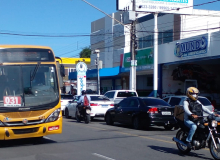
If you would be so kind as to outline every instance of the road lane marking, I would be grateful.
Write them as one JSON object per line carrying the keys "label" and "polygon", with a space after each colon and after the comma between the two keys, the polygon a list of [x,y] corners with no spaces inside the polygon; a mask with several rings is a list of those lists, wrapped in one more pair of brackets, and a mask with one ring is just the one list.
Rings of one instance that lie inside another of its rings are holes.
{"label": "road lane marking", "polygon": [[111,160],[116,160],[111,158],[95,153],[93,153],[93,155],[104,159]]}
{"label": "road lane marking", "polygon": [[46,139],[47,139],[51,140],[52,139],[46,136],[43,137]]}

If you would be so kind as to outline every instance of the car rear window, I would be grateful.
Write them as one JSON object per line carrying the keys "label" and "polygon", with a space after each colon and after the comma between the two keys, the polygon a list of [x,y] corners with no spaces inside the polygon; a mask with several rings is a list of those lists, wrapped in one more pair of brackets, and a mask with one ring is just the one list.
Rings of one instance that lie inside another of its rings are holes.
{"label": "car rear window", "polygon": [[143,99],[143,102],[145,106],[158,106],[156,107],[161,106],[170,106],[170,104],[169,104],[163,100],[159,99]]}
{"label": "car rear window", "polygon": [[73,96],[71,95],[61,95],[61,99],[73,99]]}
{"label": "car rear window", "polygon": [[199,101],[205,106],[212,105],[210,101],[206,98],[198,98]]}
{"label": "car rear window", "polygon": [[106,101],[110,101],[107,97],[103,96],[90,96],[92,102],[93,101],[101,101],[105,100]]}
{"label": "car rear window", "polygon": [[131,97],[135,96],[136,98],[136,95],[137,97],[136,92],[132,92],[127,91],[123,92],[118,92],[117,97]]}
{"label": "car rear window", "polygon": [[179,105],[179,104],[181,100],[181,98],[175,97],[171,97],[171,99],[169,103],[171,106]]}

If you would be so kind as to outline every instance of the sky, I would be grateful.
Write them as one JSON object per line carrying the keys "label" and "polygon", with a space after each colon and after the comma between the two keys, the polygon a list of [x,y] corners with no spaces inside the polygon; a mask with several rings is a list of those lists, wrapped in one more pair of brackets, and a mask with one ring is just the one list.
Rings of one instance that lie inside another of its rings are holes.
{"label": "sky", "polygon": [[[90,36],[65,37],[47,37],[50,36],[61,36],[84,35],[89,35],[91,32],[91,22],[106,16],[102,13],[86,3],[81,0],[0,0],[0,44],[20,44],[35,45],[48,46],[52,48],[56,56],[65,57],[78,57],[81,50],[85,47],[89,47],[90,43]],[[116,0],[85,0],[108,14],[116,12]],[[214,10],[220,10],[220,2],[216,2],[193,8],[199,9]],[[209,2],[216,0],[194,0],[194,5]],[[29,36],[34,35],[36,36]]]}

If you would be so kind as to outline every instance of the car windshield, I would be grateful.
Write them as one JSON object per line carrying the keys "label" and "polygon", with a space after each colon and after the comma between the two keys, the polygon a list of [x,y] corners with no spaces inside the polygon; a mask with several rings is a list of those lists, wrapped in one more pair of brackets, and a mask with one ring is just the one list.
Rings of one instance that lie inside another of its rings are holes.
{"label": "car windshield", "polygon": [[43,105],[47,105],[56,101],[59,99],[59,91],[56,76],[56,69],[55,65],[49,65],[39,64],[37,65],[20,65],[4,66],[0,66],[0,107],[37,107]]}
{"label": "car windshield", "polygon": [[106,101],[110,101],[107,97],[103,96],[89,96],[91,97],[91,101],[104,101],[102,100]]}
{"label": "car windshield", "polygon": [[73,96],[71,95],[61,95],[61,99],[73,99]]}
{"label": "car windshield", "polygon": [[135,92],[132,92],[126,91],[124,92],[118,92],[117,97],[130,97],[137,96]]}
{"label": "car windshield", "polygon": [[199,97],[198,100],[205,106],[212,105],[210,101],[206,98],[203,98]]}
{"label": "car windshield", "polygon": [[170,106],[168,103],[163,100],[159,99],[143,99],[143,102],[145,106],[158,106],[156,107],[161,106]]}

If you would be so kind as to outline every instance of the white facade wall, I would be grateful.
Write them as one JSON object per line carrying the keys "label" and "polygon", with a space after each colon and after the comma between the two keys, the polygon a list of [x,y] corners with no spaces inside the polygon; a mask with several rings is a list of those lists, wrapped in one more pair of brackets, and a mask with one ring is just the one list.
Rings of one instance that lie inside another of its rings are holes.
{"label": "white facade wall", "polygon": [[[130,52],[130,33],[129,36],[129,41],[125,41],[125,38],[128,36],[124,34],[130,29],[128,29],[124,26],[123,26],[112,19],[110,17],[106,16],[105,18],[104,16],[104,21],[101,19],[94,22],[91,24],[97,26],[100,22],[104,23],[103,28],[99,27],[97,31],[93,31],[91,34],[91,48],[92,50],[99,49],[100,51],[100,60],[103,61],[103,68],[110,68],[115,67],[120,65],[120,54],[126,53],[125,52],[125,50],[128,51],[128,47]],[[91,69],[92,69],[96,68],[95,63],[96,55],[91,54]],[[109,15],[114,18],[115,17],[115,13],[111,14]]]}
{"label": "white facade wall", "polygon": [[[104,17],[104,21],[98,20],[96,26],[101,22],[105,24],[100,25],[104,28],[97,27],[98,29],[97,31],[93,31],[92,35],[100,35],[98,36],[91,36],[91,46],[92,50],[96,49],[100,47],[101,52],[100,53],[100,58],[103,62],[103,68],[109,68],[117,66],[120,64],[120,54],[125,53],[130,53],[130,36],[129,25],[125,26],[120,25],[107,16]],[[205,33],[208,39],[208,33],[219,31],[220,23],[220,11],[215,11],[201,10],[193,9],[193,15],[181,15],[179,20],[174,15],[168,14],[158,17],[158,31],[161,32],[173,29],[174,32],[178,32],[175,29],[176,25],[180,24],[180,31],[179,40],[197,36]],[[137,34],[137,38],[146,37],[144,36],[153,35],[154,31],[154,19],[150,19],[150,20],[140,23],[136,25]],[[168,57],[173,54],[174,46],[177,41],[172,42],[159,45],[159,63],[161,63],[161,54],[166,54],[163,56],[163,62],[168,63],[172,60]],[[91,55],[91,68],[95,68],[94,61],[96,57],[95,55]],[[116,13],[112,13],[114,14],[110,14],[113,18]],[[218,28],[216,29],[208,29],[209,28]],[[211,15],[209,16],[203,16],[205,15]],[[92,22],[96,24],[96,21]],[[103,41],[105,43],[99,43]]]}
{"label": "white facade wall", "polygon": [[[204,34],[210,32],[215,32],[220,30],[219,28],[220,26],[220,13],[219,11],[215,11],[203,10],[194,9],[193,11],[193,15],[182,15],[181,18],[181,38],[179,39],[183,39],[199,35]],[[207,29],[210,28],[215,28],[217,27],[219,29]],[[209,15],[210,16],[205,16],[205,15]],[[196,31],[193,31],[191,30],[195,30]],[[197,15],[199,16],[194,16]]]}
{"label": "white facade wall", "polygon": [[[104,68],[109,68],[113,67],[113,19],[109,17],[106,17],[105,20],[105,49],[104,53],[101,54],[104,54],[104,58],[103,65],[104,63]],[[114,18],[114,14],[110,15]]]}

